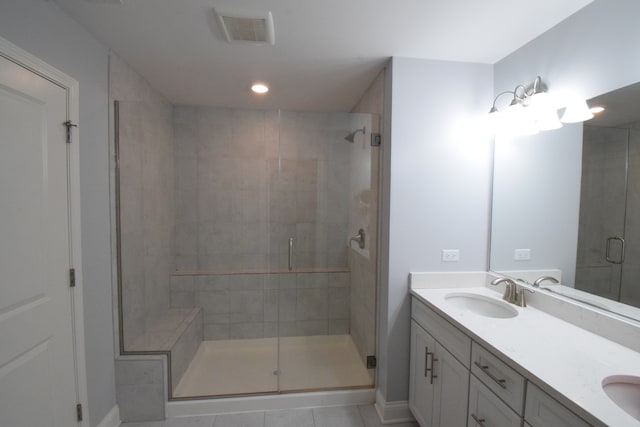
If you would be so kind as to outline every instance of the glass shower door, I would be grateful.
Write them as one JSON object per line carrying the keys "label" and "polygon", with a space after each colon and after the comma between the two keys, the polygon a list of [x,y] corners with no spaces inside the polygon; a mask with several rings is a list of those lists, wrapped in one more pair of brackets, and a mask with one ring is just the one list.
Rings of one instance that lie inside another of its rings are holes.
{"label": "glass shower door", "polygon": [[176,271],[182,277],[193,277],[194,306],[202,308],[203,326],[203,340],[181,382],[178,397],[240,395],[277,392],[278,349],[277,340],[278,299],[273,292],[279,285],[270,268],[273,239],[271,235],[272,196],[269,181],[269,165],[277,150],[277,114],[271,111],[190,106],[173,108],[176,167]]}
{"label": "glass shower door", "polygon": [[[273,250],[279,254],[277,260],[281,278],[279,293],[279,391],[286,392],[373,386],[372,374],[366,368],[366,356],[375,354],[375,258],[377,223],[377,174],[372,174],[372,159],[377,159],[377,147],[371,147],[371,133],[377,133],[378,124],[372,115],[361,114],[280,111],[278,170],[277,179],[271,180],[273,236],[278,241]],[[355,241],[349,244],[349,238],[357,234],[359,229],[364,229],[365,245],[360,249]]]}
{"label": "glass shower door", "polygon": [[636,307],[640,307],[640,130],[631,127],[629,134],[628,177],[628,187],[626,205],[625,236],[625,254],[624,263],[622,269],[622,279],[620,291],[619,301],[623,303],[632,305]]}
{"label": "glass shower door", "polygon": [[610,299],[619,300],[625,251],[625,222],[627,199],[628,130],[624,129],[588,126],[584,126],[581,194],[576,274],[576,288]]}

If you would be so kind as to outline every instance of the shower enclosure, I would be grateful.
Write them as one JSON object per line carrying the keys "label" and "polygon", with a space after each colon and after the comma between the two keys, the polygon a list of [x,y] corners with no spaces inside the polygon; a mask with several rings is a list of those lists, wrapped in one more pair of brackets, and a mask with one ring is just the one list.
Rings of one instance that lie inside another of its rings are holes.
{"label": "shower enclosure", "polygon": [[576,288],[624,303],[640,307],[640,262],[640,215],[640,131],[637,126],[619,127],[601,127],[584,125],[580,213],[576,276]]}
{"label": "shower enclosure", "polygon": [[[170,398],[185,398],[368,387],[374,386],[378,178],[378,149],[370,143],[378,131],[378,116],[337,112],[305,112],[160,105],[138,102],[119,102],[116,109],[117,180],[121,349],[124,354],[167,353],[170,359]],[[351,238],[363,229],[364,246]]]}

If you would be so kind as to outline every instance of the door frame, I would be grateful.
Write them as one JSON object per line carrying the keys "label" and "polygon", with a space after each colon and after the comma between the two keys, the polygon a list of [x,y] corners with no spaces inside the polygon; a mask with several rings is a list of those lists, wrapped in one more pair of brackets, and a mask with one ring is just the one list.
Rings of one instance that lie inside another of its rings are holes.
{"label": "door frame", "polygon": [[[77,401],[82,405],[83,413],[83,421],[79,422],[78,426],[89,427],[89,410],[87,394],[86,364],[84,334],[83,293],[81,243],[79,160],[79,140],[77,130],[73,129],[72,134],[72,144],[67,144],[68,173],[67,177],[68,189],[68,202],[70,241],[70,267],[75,268],[75,288],[69,287],[69,295],[72,312],[72,321],[75,364],[75,378],[77,394]],[[27,52],[0,36],[0,56],[23,67],[61,87],[66,91],[67,101],[67,119],[77,126],[79,115],[78,82],[74,79]]]}

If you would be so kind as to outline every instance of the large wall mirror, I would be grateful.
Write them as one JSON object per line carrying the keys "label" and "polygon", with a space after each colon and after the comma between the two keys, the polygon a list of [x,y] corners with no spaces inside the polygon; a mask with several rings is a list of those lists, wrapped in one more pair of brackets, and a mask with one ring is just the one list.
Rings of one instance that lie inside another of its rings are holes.
{"label": "large wall mirror", "polygon": [[606,109],[588,121],[532,136],[509,139],[496,139],[495,149],[490,270],[517,277],[528,271],[556,270],[560,285],[545,282],[545,288],[603,309],[611,310],[640,321],[640,199],[640,82],[588,100],[590,106],[601,106]]}

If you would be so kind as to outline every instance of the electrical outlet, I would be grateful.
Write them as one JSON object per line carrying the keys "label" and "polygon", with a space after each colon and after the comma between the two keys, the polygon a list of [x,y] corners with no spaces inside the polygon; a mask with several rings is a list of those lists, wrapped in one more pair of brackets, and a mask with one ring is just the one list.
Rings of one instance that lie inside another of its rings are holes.
{"label": "electrical outlet", "polygon": [[442,261],[445,262],[455,262],[459,261],[459,250],[457,249],[443,249],[442,252]]}
{"label": "electrical outlet", "polygon": [[515,249],[514,252],[514,260],[519,261],[523,261],[530,260],[531,258],[531,250],[529,249]]}

